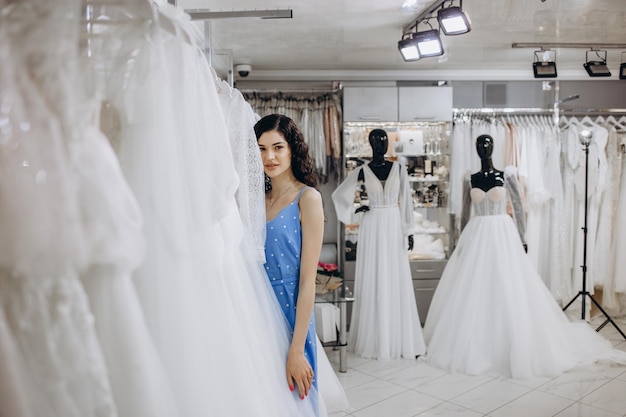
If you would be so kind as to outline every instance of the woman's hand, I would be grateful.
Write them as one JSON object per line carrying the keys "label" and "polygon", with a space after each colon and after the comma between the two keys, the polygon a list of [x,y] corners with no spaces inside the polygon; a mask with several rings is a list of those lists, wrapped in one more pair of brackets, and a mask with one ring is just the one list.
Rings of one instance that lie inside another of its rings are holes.
{"label": "woman's hand", "polygon": [[293,352],[290,350],[288,357],[286,369],[287,379],[291,392],[297,385],[301,399],[304,399],[308,394],[312,386],[314,377],[313,370],[309,363],[304,356],[304,352]]}

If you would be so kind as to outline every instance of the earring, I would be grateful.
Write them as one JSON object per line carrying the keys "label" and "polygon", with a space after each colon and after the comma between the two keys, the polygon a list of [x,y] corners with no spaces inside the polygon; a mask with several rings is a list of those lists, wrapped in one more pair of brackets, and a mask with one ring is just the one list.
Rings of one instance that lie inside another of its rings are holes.
{"label": "earring", "polygon": [[264,172],[265,193],[271,190],[272,188],[271,181],[270,177],[266,174]]}

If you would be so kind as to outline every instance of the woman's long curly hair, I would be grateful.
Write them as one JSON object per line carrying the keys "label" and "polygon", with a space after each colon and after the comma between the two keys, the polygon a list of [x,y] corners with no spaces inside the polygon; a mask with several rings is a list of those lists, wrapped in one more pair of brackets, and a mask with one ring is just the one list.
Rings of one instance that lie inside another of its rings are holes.
{"label": "woman's long curly hair", "polygon": [[[270,131],[276,131],[282,134],[289,145],[291,152],[291,166],[293,174],[297,180],[311,187],[317,187],[317,177],[314,166],[313,160],[309,153],[309,148],[304,140],[304,136],[293,120],[285,115],[277,114],[271,114],[262,118],[255,124],[254,129],[257,141],[263,133]],[[266,192],[271,189],[271,185],[269,181],[269,177],[266,176]]]}

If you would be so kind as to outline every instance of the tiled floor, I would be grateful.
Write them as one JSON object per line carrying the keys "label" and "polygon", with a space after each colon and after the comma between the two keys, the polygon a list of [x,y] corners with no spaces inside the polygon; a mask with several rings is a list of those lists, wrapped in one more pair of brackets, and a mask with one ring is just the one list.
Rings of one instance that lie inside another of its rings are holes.
{"label": "tiled floor", "polygon": [[[446,373],[419,360],[403,360],[381,361],[364,359],[348,353],[348,372],[337,374],[346,391],[351,406],[347,411],[332,413],[330,417],[370,417],[457,416],[472,417],[476,416],[503,417],[546,417],[550,416],[567,417],[626,417],[626,366],[600,364],[581,366],[566,373],[552,378],[538,378],[530,380],[510,380],[495,375],[473,376]],[[626,342],[610,323],[600,331],[619,349],[626,351]],[[327,348],[327,352],[333,366],[338,367],[338,352]],[[626,318],[616,321],[622,330],[626,333]],[[592,323],[602,324],[603,317],[596,317]]]}

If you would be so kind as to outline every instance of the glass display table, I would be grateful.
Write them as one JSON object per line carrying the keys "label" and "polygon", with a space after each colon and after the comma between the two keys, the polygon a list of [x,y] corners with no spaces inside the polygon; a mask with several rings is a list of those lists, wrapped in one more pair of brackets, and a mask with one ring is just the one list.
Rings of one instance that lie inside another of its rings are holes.
{"label": "glass display table", "polygon": [[354,297],[340,297],[339,290],[332,291],[324,295],[317,295],[314,303],[329,303],[335,305],[339,308],[339,327],[337,331],[337,339],[331,342],[323,343],[323,347],[333,347],[339,350],[339,372],[343,373],[347,372],[347,305],[354,302]]}

